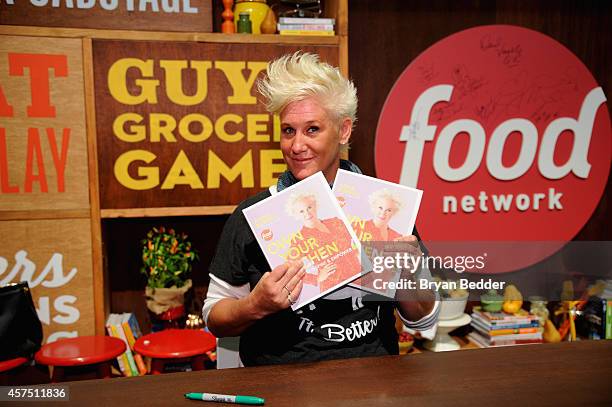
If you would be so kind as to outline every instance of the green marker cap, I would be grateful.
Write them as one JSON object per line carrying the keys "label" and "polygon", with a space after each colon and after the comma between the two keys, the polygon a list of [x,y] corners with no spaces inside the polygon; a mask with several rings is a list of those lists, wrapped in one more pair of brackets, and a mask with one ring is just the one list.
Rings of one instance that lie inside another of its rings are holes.
{"label": "green marker cap", "polygon": [[242,396],[238,395],[237,397],[236,395],[236,403],[242,404],[253,405],[263,405],[265,401],[263,398],[252,396]]}

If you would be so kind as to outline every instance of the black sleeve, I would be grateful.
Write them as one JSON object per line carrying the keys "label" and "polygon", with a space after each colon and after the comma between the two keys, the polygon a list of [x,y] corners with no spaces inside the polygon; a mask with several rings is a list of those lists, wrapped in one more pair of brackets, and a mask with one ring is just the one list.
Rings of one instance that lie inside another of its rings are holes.
{"label": "black sleeve", "polygon": [[260,278],[262,273],[269,270],[267,262],[241,210],[269,196],[269,192],[265,191],[241,203],[229,217],[224,227],[217,245],[216,251],[209,268],[209,273],[236,287],[250,282],[253,287]]}
{"label": "black sleeve", "polygon": [[209,268],[210,273],[232,285],[238,286],[247,283],[249,280],[246,272],[248,268],[248,262],[245,256],[245,233],[250,232],[247,222],[242,214],[242,210],[237,208],[228,219],[224,227],[217,245],[216,251]]}
{"label": "black sleeve", "polygon": [[425,256],[429,256],[429,252],[422,240],[417,230],[416,225],[415,225],[413,229],[413,233],[412,234],[418,239],[421,250]]}

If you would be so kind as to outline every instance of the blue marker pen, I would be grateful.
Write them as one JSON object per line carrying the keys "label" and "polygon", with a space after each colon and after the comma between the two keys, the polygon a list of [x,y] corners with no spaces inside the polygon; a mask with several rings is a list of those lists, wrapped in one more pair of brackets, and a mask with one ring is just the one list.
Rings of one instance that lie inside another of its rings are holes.
{"label": "blue marker pen", "polygon": [[252,405],[263,405],[265,401],[263,398],[256,397],[252,396],[232,395],[227,395],[207,393],[184,393],[185,398],[192,400],[196,400],[217,402],[230,403]]}

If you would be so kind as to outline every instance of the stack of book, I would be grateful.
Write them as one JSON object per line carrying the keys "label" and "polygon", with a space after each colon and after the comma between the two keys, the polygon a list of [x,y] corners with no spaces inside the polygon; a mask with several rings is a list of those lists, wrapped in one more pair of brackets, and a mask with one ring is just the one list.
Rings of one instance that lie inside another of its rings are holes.
{"label": "stack of book", "polygon": [[516,315],[511,315],[500,312],[484,312],[478,307],[474,307],[471,325],[474,329],[468,336],[475,344],[481,347],[492,347],[518,345],[524,344],[543,343],[542,330],[539,324],[537,316],[526,312]]}
{"label": "stack of book", "polygon": [[106,330],[109,335],[123,340],[126,344],[126,351],[121,355],[117,357],[117,360],[119,369],[124,376],[137,376],[146,374],[147,370],[142,356],[134,352],[134,344],[138,338],[142,335],[137,319],[133,313],[127,313],[117,314],[111,313],[106,322]]}
{"label": "stack of book", "polygon": [[281,17],[277,26],[280,35],[302,35],[325,36],[334,36],[334,26],[335,20],[332,18],[310,18],[288,17]]}

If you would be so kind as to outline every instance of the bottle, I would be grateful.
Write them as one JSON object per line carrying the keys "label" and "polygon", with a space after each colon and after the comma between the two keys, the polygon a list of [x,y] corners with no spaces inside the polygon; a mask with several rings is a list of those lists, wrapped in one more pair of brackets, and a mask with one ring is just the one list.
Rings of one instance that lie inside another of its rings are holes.
{"label": "bottle", "polygon": [[237,28],[236,32],[239,33],[252,33],[252,23],[249,17],[250,17],[248,12],[242,12],[240,13],[239,14],[239,19],[237,20],[236,27]]}
{"label": "bottle", "polygon": [[249,13],[249,17],[252,23],[251,28],[253,34],[261,34],[260,28],[263,21],[269,9],[270,9],[265,0],[236,0],[234,10],[234,16],[237,28],[240,13],[245,12]]}
{"label": "bottle", "polygon": [[547,308],[547,301],[542,297],[536,296],[532,296],[527,299],[531,302],[530,309],[530,313],[536,315],[538,318],[540,326],[544,326],[546,321],[549,316],[549,312]]}

